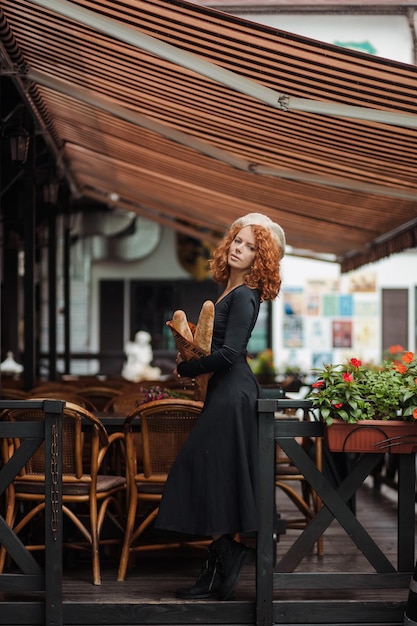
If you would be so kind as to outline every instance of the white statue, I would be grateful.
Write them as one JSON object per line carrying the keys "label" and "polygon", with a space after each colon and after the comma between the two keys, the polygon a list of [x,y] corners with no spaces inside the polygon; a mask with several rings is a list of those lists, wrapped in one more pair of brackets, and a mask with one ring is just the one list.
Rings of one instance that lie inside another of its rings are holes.
{"label": "white statue", "polygon": [[5,359],[0,365],[0,371],[5,374],[9,375],[13,375],[17,378],[23,371],[23,366],[15,361],[13,352],[8,351]]}
{"label": "white statue", "polygon": [[152,367],[150,364],[153,358],[153,354],[151,344],[151,335],[145,331],[140,331],[136,333],[134,341],[130,341],[126,342],[124,349],[127,359],[123,366],[122,373],[122,377],[133,382],[139,382],[142,380],[155,380],[159,379],[161,372],[160,368]]}

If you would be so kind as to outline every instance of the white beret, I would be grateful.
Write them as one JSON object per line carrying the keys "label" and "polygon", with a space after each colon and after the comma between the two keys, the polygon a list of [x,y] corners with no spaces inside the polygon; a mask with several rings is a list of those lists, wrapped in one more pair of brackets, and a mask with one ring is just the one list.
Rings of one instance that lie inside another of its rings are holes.
{"label": "white beret", "polygon": [[238,226],[242,228],[252,225],[258,225],[267,228],[278,245],[280,252],[280,258],[284,257],[286,242],[285,233],[281,226],[274,222],[268,217],[260,213],[251,213],[239,218],[232,223],[231,228]]}

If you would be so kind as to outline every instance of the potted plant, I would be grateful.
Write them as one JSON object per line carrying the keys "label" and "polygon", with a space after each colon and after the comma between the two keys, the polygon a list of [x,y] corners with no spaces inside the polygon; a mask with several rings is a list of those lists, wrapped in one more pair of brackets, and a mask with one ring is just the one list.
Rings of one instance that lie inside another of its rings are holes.
{"label": "potted plant", "polygon": [[[417,356],[411,352],[402,351],[394,357],[385,359],[381,365],[365,365],[358,359],[352,358],[343,365],[325,365],[322,370],[316,370],[319,379],[312,385],[312,390],[309,396],[314,408],[318,409],[325,426],[325,437],[328,445],[332,450],[343,451],[367,451],[380,452],[384,450],[395,452],[411,452],[417,449]],[[337,435],[338,441],[333,440]]]}
{"label": "potted plant", "polygon": [[276,371],[274,363],[273,349],[267,348],[260,352],[259,352],[257,356],[253,358],[248,358],[248,362],[253,372],[257,378],[260,384],[271,384],[275,382],[276,375]]}
{"label": "potted plant", "polygon": [[280,383],[285,392],[299,392],[300,388],[303,387],[305,374],[304,373],[300,366],[292,364],[286,364],[280,372],[283,371],[279,378]]}

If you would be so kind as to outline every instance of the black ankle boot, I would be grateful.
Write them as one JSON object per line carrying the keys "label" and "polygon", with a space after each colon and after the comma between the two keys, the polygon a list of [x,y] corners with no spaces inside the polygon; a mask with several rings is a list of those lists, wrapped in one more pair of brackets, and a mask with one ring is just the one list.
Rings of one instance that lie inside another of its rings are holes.
{"label": "black ankle boot", "polygon": [[239,581],[244,564],[250,562],[253,558],[254,550],[241,543],[235,541],[228,535],[223,535],[212,544],[214,550],[218,556],[218,564],[221,575],[221,585],[219,591],[219,600],[226,600],[231,599],[235,587]]}
{"label": "black ankle boot", "polygon": [[182,599],[202,599],[211,597],[217,595],[220,589],[221,582],[221,578],[217,560],[217,554],[213,548],[213,543],[207,549],[206,557],[202,565],[200,573],[194,586],[187,588],[178,589],[176,593],[176,597]]}

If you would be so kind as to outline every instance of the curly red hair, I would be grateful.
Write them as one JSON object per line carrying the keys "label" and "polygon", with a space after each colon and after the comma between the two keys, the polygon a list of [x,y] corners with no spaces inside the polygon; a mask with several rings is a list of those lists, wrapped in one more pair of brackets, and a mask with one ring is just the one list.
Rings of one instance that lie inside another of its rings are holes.
{"label": "curly red hair", "polygon": [[[267,301],[274,300],[277,296],[280,290],[281,284],[280,266],[281,252],[268,229],[262,226],[256,225],[250,225],[254,234],[256,246],[256,252],[253,264],[249,272],[244,276],[244,283],[251,288],[258,289],[260,293],[261,301]],[[237,225],[230,229],[214,251],[211,260],[210,265],[213,281],[226,285],[229,275],[230,269],[227,261],[229,251],[231,244],[243,226]]]}

